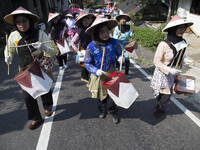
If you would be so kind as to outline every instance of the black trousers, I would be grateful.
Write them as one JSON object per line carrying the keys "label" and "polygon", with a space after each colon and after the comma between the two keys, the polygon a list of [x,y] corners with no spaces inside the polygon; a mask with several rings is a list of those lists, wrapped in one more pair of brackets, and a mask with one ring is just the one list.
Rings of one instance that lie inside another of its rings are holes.
{"label": "black trousers", "polygon": [[[127,75],[129,74],[130,60],[129,59],[125,59],[125,73],[124,71],[125,75]],[[117,60],[116,63],[116,68],[120,69],[120,64]]]}
{"label": "black trousers", "polygon": [[163,109],[165,103],[166,103],[170,100],[171,94],[162,94],[160,93],[157,98],[157,104],[159,107],[159,109]]}
{"label": "black trousers", "polygon": [[[36,119],[41,118],[41,114],[39,110],[39,105],[38,107],[37,99],[34,99],[30,94],[23,90],[22,89],[24,97],[28,113],[28,120],[38,120]],[[45,110],[49,110],[50,111],[52,107],[53,103],[52,94],[51,89],[49,92],[41,96],[43,107]]]}
{"label": "black trousers", "polygon": [[[60,67],[64,65],[67,63],[67,54],[63,54],[65,55],[57,56],[56,57],[57,59]],[[64,60],[64,64],[63,63]]]}
{"label": "black trousers", "polygon": [[81,75],[81,79],[82,78],[86,80],[89,80],[89,74],[90,74],[86,68],[82,67]]}
{"label": "black trousers", "polygon": [[112,115],[113,115],[117,114],[118,110],[118,107],[117,106],[112,99],[108,96],[102,101],[100,99],[99,102],[98,107],[100,112],[102,113],[103,112],[107,112]]}

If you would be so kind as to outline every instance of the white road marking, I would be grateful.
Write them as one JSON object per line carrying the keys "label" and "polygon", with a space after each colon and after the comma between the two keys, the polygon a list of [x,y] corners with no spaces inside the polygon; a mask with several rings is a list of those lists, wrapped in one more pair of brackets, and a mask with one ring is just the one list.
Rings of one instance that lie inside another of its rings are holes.
{"label": "white road marking", "polygon": [[[196,126],[199,126],[200,128],[200,120],[190,111],[176,99],[177,98],[171,97],[171,101],[185,113],[185,115],[186,115],[198,125]],[[140,66],[135,63],[135,61],[131,60],[131,63],[145,76],[151,81],[152,79],[152,77],[145,72]]]}
{"label": "white road marking", "polygon": [[52,113],[53,113],[51,117],[45,117],[45,118],[42,129],[40,135],[37,145],[36,150],[47,150],[49,140],[52,126],[53,121],[55,114],[55,112],[59,96],[59,94],[62,82],[64,72],[64,68],[63,70],[60,70],[58,75],[57,80],[55,85],[54,90],[52,94],[53,98],[53,102],[54,102],[52,109]]}

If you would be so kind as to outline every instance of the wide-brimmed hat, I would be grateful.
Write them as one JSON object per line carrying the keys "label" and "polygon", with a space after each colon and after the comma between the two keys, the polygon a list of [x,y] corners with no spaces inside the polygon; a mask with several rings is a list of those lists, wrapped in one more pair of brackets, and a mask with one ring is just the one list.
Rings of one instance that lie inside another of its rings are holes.
{"label": "wide-brimmed hat", "polygon": [[76,20],[75,24],[78,25],[80,24],[81,19],[87,16],[88,17],[95,17],[92,13],[88,13],[84,11],[81,11],[76,19]]}
{"label": "wide-brimmed hat", "polygon": [[14,17],[13,19],[14,15],[24,14],[29,15],[31,19],[33,22],[37,22],[39,19],[39,17],[31,12],[27,10],[20,6],[21,7],[19,7],[11,13],[5,16],[4,19],[7,23],[12,24],[14,24]]}
{"label": "wide-brimmed hat", "polygon": [[163,32],[168,32],[168,29],[179,25],[184,25],[185,24],[189,26],[193,25],[193,22],[191,22],[186,19],[180,17],[176,15],[169,21],[169,22],[165,27],[163,30]]}
{"label": "wide-brimmed hat", "polygon": [[116,15],[116,20],[119,22],[122,17],[126,17],[128,19],[126,20],[127,22],[131,20],[131,17],[129,15],[125,14],[121,14],[117,16]]}
{"label": "wide-brimmed hat", "polygon": [[74,18],[72,14],[70,13],[64,16]]}
{"label": "wide-brimmed hat", "polygon": [[59,13],[49,13],[48,17],[48,21],[46,22],[49,22],[56,17],[60,15]]}
{"label": "wide-brimmed hat", "polygon": [[111,14],[107,13],[105,13],[104,16],[108,16],[110,19],[112,17]]}
{"label": "wide-brimmed hat", "polygon": [[92,34],[97,26],[97,25],[105,23],[107,23],[110,29],[113,29],[116,25],[117,27],[118,22],[116,20],[112,19],[103,18],[99,16],[98,16],[92,24],[86,31],[86,34]]}

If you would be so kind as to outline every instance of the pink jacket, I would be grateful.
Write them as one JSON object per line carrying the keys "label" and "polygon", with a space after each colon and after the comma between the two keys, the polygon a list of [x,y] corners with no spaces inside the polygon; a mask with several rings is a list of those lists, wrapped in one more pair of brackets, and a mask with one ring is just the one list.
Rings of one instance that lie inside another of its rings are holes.
{"label": "pink jacket", "polygon": [[154,63],[156,67],[164,73],[168,75],[171,67],[167,66],[170,63],[174,56],[173,51],[168,45],[166,42],[162,41],[158,46],[154,57]]}

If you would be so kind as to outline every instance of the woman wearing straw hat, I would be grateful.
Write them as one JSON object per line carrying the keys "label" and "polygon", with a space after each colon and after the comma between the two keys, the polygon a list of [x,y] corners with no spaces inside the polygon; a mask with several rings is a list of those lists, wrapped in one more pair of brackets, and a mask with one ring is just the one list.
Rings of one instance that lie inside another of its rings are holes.
{"label": "woman wearing straw hat", "polygon": [[[85,30],[91,25],[95,18],[96,17],[92,14],[88,13],[84,11],[81,11],[76,19],[76,21],[75,23],[78,27],[78,31],[73,38],[71,42],[71,45],[75,53],[77,53],[79,57],[80,58],[84,56],[79,49],[81,47],[85,50],[88,44],[92,41],[92,37],[91,35],[87,35],[85,34]],[[89,73],[86,68],[82,67],[81,76],[81,80],[85,82],[88,82],[89,78]],[[79,46],[77,47],[76,43],[79,43]]]}
{"label": "woman wearing straw hat", "polygon": [[[112,19],[97,17],[96,19],[91,26],[86,30],[86,34],[93,35],[94,41],[91,42],[88,46],[86,50],[86,54],[85,56],[84,63],[87,69],[91,74],[90,79],[88,83],[89,90],[92,94],[92,98],[97,98],[99,99],[99,103],[98,107],[100,112],[99,118],[105,118],[107,114],[107,112],[111,115],[114,123],[119,123],[118,113],[118,109],[117,106],[112,99],[108,96],[107,92],[101,85],[107,78],[107,77],[117,69],[115,68],[116,62],[116,58],[119,58],[119,62],[121,58],[121,55],[122,51],[118,41],[116,39],[110,38],[110,31],[117,25],[117,21]],[[106,112],[106,104],[108,108]],[[103,59],[103,64],[101,64],[102,62],[102,57]],[[105,57],[103,57],[104,55],[105,53]]]}
{"label": "woman wearing straw hat", "polygon": [[187,46],[186,42],[182,37],[187,27],[192,25],[193,23],[189,21],[178,16],[174,16],[166,26],[163,30],[163,32],[167,32],[167,38],[158,45],[154,58],[154,63],[156,67],[154,71],[153,77],[151,83],[151,88],[152,86],[154,92],[154,96],[157,98],[157,102],[154,107],[154,116],[158,118],[160,114],[164,114],[165,113],[164,108],[164,104],[169,101],[170,97],[171,97],[173,84],[177,74],[181,72],[181,71],[176,68],[176,66],[180,68],[185,52]]}
{"label": "woman wearing straw hat", "polygon": [[67,34],[72,38],[73,38],[76,32],[75,30],[76,28],[75,22],[74,18],[72,14],[68,14],[64,17],[66,17],[66,22],[68,30],[67,29]]}
{"label": "woman wearing straw hat", "polygon": [[116,16],[116,20],[120,23],[117,27],[115,27],[113,34],[113,38],[118,39],[119,42],[121,46],[124,51],[123,55],[124,55],[125,59],[125,74],[130,80],[131,76],[129,74],[129,70],[130,62],[129,57],[125,50],[124,49],[124,47],[128,44],[129,38],[133,36],[134,32],[135,31],[131,30],[130,25],[125,24],[132,19],[131,18],[129,15],[125,14],[121,14],[121,15]]}
{"label": "woman wearing straw hat", "polygon": [[[49,35],[51,37],[51,41],[52,39],[56,44],[57,40],[58,40],[62,38],[66,38],[68,36],[67,32],[67,28],[66,24],[65,19],[61,19],[59,13],[49,13],[48,19],[48,23],[51,22],[51,29]],[[56,57],[58,61],[59,65],[59,70],[61,70],[65,68],[68,68],[67,59],[67,53],[61,54],[61,53],[58,47],[56,46],[58,45],[55,45],[56,49]]]}
{"label": "woman wearing straw hat", "polygon": [[[44,31],[36,29],[33,24],[38,21],[39,17],[36,15],[27,10],[22,7],[20,7],[14,11],[10,14],[4,17],[4,19],[7,23],[12,24],[16,27],[16,30],[12,32],[11,33],[8,39],[8,44],[5,49],[4,54],[5,52],[5,62],[9,64],[11,64],[13,58],[16,53],[18,54],[20,71],[24,71],[34,60],[33,61],[33,56],[39,57],[39,55],[43,55],[49,57],[51,57],[55,55],[55,51],[54,47],[52,43],[42,44],[42,42],[46,41],[50,41],[50,40]],[[39,108],[37,102],[37,100],[32,97],[27,91],[23,90],[22,89],[28,112],[28,119],[33,121],[29,124],[28,128],[30,129],[34,129],[36,128],[43,123],[43,119],[40,113]],[[44,107],[46,116],[51,116],[52,113],[51,110],[53,103],[51,89],[49,92],[41,96],[42,100],[43,106]],[[20,45],[26,45],[28,44],[32,44],[32,46],[26,46],[20,47]],[[18,49],[14,47],[19,46]]]}

